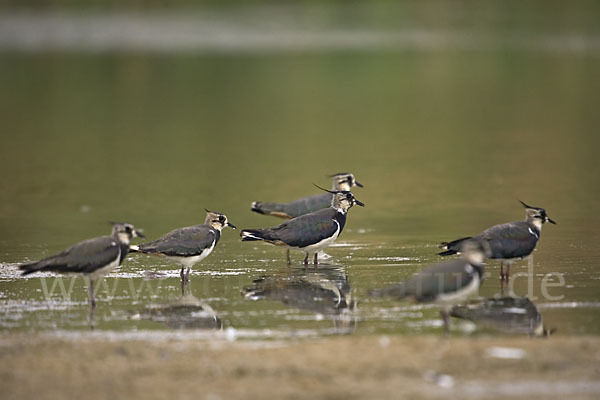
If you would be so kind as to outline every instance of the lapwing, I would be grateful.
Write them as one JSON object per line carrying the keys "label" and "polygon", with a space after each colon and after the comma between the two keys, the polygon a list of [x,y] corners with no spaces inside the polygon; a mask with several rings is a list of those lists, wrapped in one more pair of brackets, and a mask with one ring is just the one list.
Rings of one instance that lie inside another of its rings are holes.
{"label": "lapwing", "polygon": [[163,257],[180,265],[181,269],[180,274],[183,288],[183,284],[189,282],[189,276],[192,266],[201,261],[209,255],[217,244],[220,238],[222,229],[228,226],[236,230],[236,226],[229,222],[226,216],[219,212],[206,210],[206,216],[204,224],[180,228],[174,230],[154,241],[142,244],[138,246],[131,246],[131,251]]}
{"label": "lapwing", "polygon": [[291,219],[278,226],[264,229],[245,229],[241,231],[242,241],[263,241],[290,249],[300,250],[306,253],[304,263],[308,264],[309,254],[314,254],[314,265],[318,265],[317,253],[332,244],[341,233],[344,227],[348,210],[354,205],[365,206],[349,191],[329,191],[322,189],[333,195],[329,208],[320,210]]}
{"label": "lapwing", "polygon": [[450,316],[468,320],[484,326],[493,328],[506,333],[525,334],[534,337],[546,337],[554,333],[556,329],[547,329],[543,323],[542,317],[534,303],[528,297],[503,297],[498,299],[494,298],[486,299],[482,302],[476,304],[460,305],[453,307]]}
{"label": "lapwing", "polygon": [[[474,237],[474,239],[484,239],[490,244],[490,254],[487,258],[500,260],[500,279],[508,281],[511,264],[518,259],[522,259],[528,256],[532,253],[536,246],[540,237],[543,224],[548,222],[555,224],[557,223],[549,218],[545,210],[542,208],[530,206],[520,201],[526,210],[526,220],[496,225],[491,227]],[[464,242],[471,238],[467,237],[449,242],[444,242],[440,244],[440,248],[445,249],[438,255],[445,256],[460,253]],[[506,265],[506,272],[504,272],[504,265]]]}
{"label": "lapwing", "polygon": [[[274,216],[286,219],[290,219],[312,212],[330,207],[332,197],[332,193],[322,193],[297,199],[288,203],[260,202],[253,202],[251,206],[251,210],[261,214]],[[332,181],[332,190],[335,191],[341,190],[350,191],[353,186],[363,187],[363,185],[357,181],[352,173],[343,172],[331,175]],[[287,264],[291,264],[290,255],[290,250],[286,249]]]}
{"label": "lapwing", "polygon": [[370,296],[375,297],[387,296],[400,299],[411,298],[418,302],[431,302],[440,306],[446,335],[449,331],[449,313],[452,307],[463,302],[477,292],[481,283],[484,270],[483,262],[489,251],[489,246],[485,241],[469,240],[463,244],[462,258],[438,264],[427,268],[418,273],[410,279],[403,283],[389,287],[370,291]]}
{"label": "lapwing", "polygon": [[111,235],[94,238],[78,243],[58,254],[46,258],[36,262],[24,264],[19,266],[25,275],[40,271],[48,271],[69,274],[80,274],[89,277],[89,294],[91,307],[95,308],[94,284],[97,279],[109,273],[122,263],[129,251],[131,238],[136,237],[143,237],[145,236],[130,223],[114,223]]}
{"label": "lapwing", "polygon": [[[270,215],[282,218],[289,219],[330,207],[333,195],[330,193],[324,193],[300,198],[288,203],[260,202],[252,202],[251,210],[261,214]],[[363,187],[363,185],[357,181],[352,173],[339,173],[329,176],[333,179],[332,187],[332,191],[350,191],[354,186]]]}

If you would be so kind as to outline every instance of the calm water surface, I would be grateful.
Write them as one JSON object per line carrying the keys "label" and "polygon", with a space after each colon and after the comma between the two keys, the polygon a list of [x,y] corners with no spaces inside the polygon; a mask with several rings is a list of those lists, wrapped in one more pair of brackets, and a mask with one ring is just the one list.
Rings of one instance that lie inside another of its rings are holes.
{"label": "calm water surface", "polygon": [[[110,233],[109,220],[126,220],[144,229],[151,240],[176,227],[203,223],[205,207],[223,212],[241,228],[273,226],[280,220],[250,212],[252,200],[286,201],[316,192],[312,183],[329,186],[328,174],[350,170],[366,186],[353,192],[367,207],[351,209],[346,228],[318,270],[303,270],[300,252],[289,269],[283,250],[259,243],[240,243],[239,231],[225,230],[215,251],[192,271],[191,294],[182,299],[177,266],[156,258],[132,254],[119,269],[106,278],[97,293],[96,329],[100,331],[167,332],[188,327],[187,332],[216,332],[242,337],[289,337],[340,334],[410,334],[441,331],[437,308],[385,300],[368,300],[367,289],[395,283],[439,260],[436,244],[442,241],[476,233],[494,224],[525,218],[517,199],[542,207],[559,223],[545,227],[533,260],[516,263],[512,273],[531,273],[514,281],[514,294],[533,299],[547,326],[558,328],[558,334],[600,334],[600,251],[598,247],[600,165],[597,154],[599,143],[600,59],[596,53],[525,50],[521,48],[467,49],[418,48],[410,49],[348,50],[241,53],[164,54],[149,52],[4,52],[0,54],[0,116],[2,131],[0,154],[0,328],[5,331],[75,331],[88,329],[87,289],[82,279],[63,279],[65,297],[54,274],[19,277],[15,264],[51,255],[83,239]],[[480,297],[499,295],[498,264],[489,262]],[[494,332],[455,320],[456,334]],[[541,292],[542,280],[559,284],[548,288],[549,298]]]}

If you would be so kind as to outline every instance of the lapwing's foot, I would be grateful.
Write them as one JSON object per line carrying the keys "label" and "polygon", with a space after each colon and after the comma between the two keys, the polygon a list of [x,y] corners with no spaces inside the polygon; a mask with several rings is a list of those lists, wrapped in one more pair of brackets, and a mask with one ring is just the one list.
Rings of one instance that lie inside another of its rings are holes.
{"label": "lapwing's foot", "polygon": [[93,331],[95,328],[95,301],[94,304],[90,303],[89,318],[89,326],[91,331]]}

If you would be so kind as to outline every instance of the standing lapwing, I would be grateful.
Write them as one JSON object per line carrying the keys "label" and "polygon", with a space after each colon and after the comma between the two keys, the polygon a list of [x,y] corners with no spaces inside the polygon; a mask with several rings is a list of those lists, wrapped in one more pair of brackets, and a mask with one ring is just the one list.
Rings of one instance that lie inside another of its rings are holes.
{"label": "standing lapwing", "polygon": [[154,241],[142,244],[138,246],[131,246],[131,250],[142,253],[164,257],[181,265],[181,270],[180,274],[182,282],[182,291],[183,289],[183,284],[189,282],[189,276],[192,266],[204,259],[210,254],[220,239],[222,229],[227,226],[236,229],[236,227],[228,221],[227,217],[223,213],[204,210],[207,212],[204,224],[185,227],[173,230],[160,238]]}
{"label": "standing lapwing", "polygon": [[[274,216],[282,218],[289,219],[330,207],[333,195],[330,193],[321,193],[297,199],[288,203],[260,202],[253,202],[251,206],[251,210],[261,214]],[[331,175],[332,181],[332,191],[350,191],[353,186],[363,187],[363,185],[356,180],[353,174],[344,172]],[[291,264],[290,254],[290,250],[286,249],[287,264]]]}
{"label": "standing lapwing", "polygon": [[317,253],[332,244],[341,233],[344,227],[348,210],[355,204],[365,206],[362,202],[358,201],[350,191],[326,191],[333,194],[330,207],[294,218],[278,226],[264,229],[246,229],[241,231],[242,241],[254,241],[261,240],[276,245],[305,252],[304,264],[308,264],[309,254],[314,253],[314,265],[318,265]]}
{"label": "standing lapwing", "polygon": [[253,202],[251,210],[261,214],[270,215],[282,218],[289,219],[330,207],[333,195],[332,193],[336,191],[350,191],[353,186],[364,187],[355,178],[352,173],[339,173],[329,176],[333,179],[332,186],[332,192],[318,194],[300,198],[288,203],[260,202]]}
{"label": "standing lapwing", "polygon": [[374,297],[388,296],[400,299],[411,298],[418,302],[431,302],[437,304],[441,307],[441,315],[444,323],[445,333],[449,333],[449,313],[452,307],[463,302],[478,291],[484,270],[483,262],[489,251],[488,245],[485,241],[469,240],[463,243],[462,258],[442,263],[426,268],[404,283],[381,289],[371,290],[370,295]]}
{"label": "standing lapwing", "polygon": [[89,288],[90,304],[93,310],[96,304],[94,294],[94,284],[97,279],[109,273],[122,263],[129,251],[131,237],[145,237],[130,223],[114,223],[111,236],[104,236],[91,239],[78,243],[60,253],[36,262],[20,265],[19,268],[24,271],[23,276],[39,271],[49,271],[70,274],[82,274],[89,277]]}
{"label": "standing lapwing", "polygon": [[[542,225],[547,222],[554,224],[557,223],[549,218],[546,212],[543,208],[535,207],[530,206],[520,201],[526,210],[526,220],[497,225],[491,227],[474,237],[474,239],[483,239],[489,242],[490,246],[490,254],[487,258],[494,259],[500,259],[500,279],[508,281],[511,265],[515,260],[524,258],[530,255],[535,248],[541,234]],[[464,242],[471,237],[467,237],[449,242],[444,242],[439,245],[444,251],[438,254],[444,256],[460,253]],[[506,263],[506,272],[502,269]]]}

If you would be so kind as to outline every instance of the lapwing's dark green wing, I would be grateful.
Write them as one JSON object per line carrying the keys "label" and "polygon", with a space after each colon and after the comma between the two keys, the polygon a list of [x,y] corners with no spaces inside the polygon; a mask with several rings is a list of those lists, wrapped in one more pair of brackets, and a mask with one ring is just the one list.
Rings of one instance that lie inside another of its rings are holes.
{"label": "lapwing's dark green wing", "polygon": [[284,205],[283,211],[288,215],[293,218],[327,208],[331,206],[332,194],[328,193],[319,194],[310,196],[299,199]]}
{"label": "lapwing's dark green wing", "polygon": [[374,292],[378,295],[385,295],[402,298],[407,297],[413,297],[419,301],[431,301],[441,294],[448,294],[453,293],[468,285],[472,280],[477,272],[465,261],[461,259],[457,259],[449,262],[435,265],[425,269],[404,283]]}
{"label": "lapwing's dark green wing", "polygon": [[253,210],[260,213],[285,218],[293,218],[330,207],[332,198],[331,193],[323,193],[301,198],[288,203],[262,202],[257,202],[253,203]]}
{"label": "lapwing's dark green wing", "polygon": [[293,247],[303,248],[310,245],[318,243],[324,239],[331,237],[336,231],[343,228],[338,222],[333,219],[335,212],[332,208],[328,208],[292,219],[274,228],[265,229],[265,239],[271,241],[275,242],[279,241]]}
{"label": "lapwing's dark green wing", "polygon": [[177,229],[170,232],[155,241],[140,245],[140,250],[144,253],[158,253],[170,256],[193,256],[201,254],[204,250],[211,247],[215,241],[218,241],[220,234],[217,230],[206,225],[198,225]]}
{"label": "lapwing's dark green wing", "polygon": [[121,250],[116,240],[109,236],[86,240],[75,245],[60,253],[37,262],[24,265],[19,267],[26,272],[43,271],[49,271],[65,273],[91,273],[115,261],[120,254]]}
{"label": "lapwing's dark green wing", "polygon": [[492,256],[489,258],[515,258],[527,256],[532,252],[536,245],[540,235],[539,231],[532,229],[525,221],[518,221],[494,226],[481,233],[478,237],[487,240],[490,245]]}

